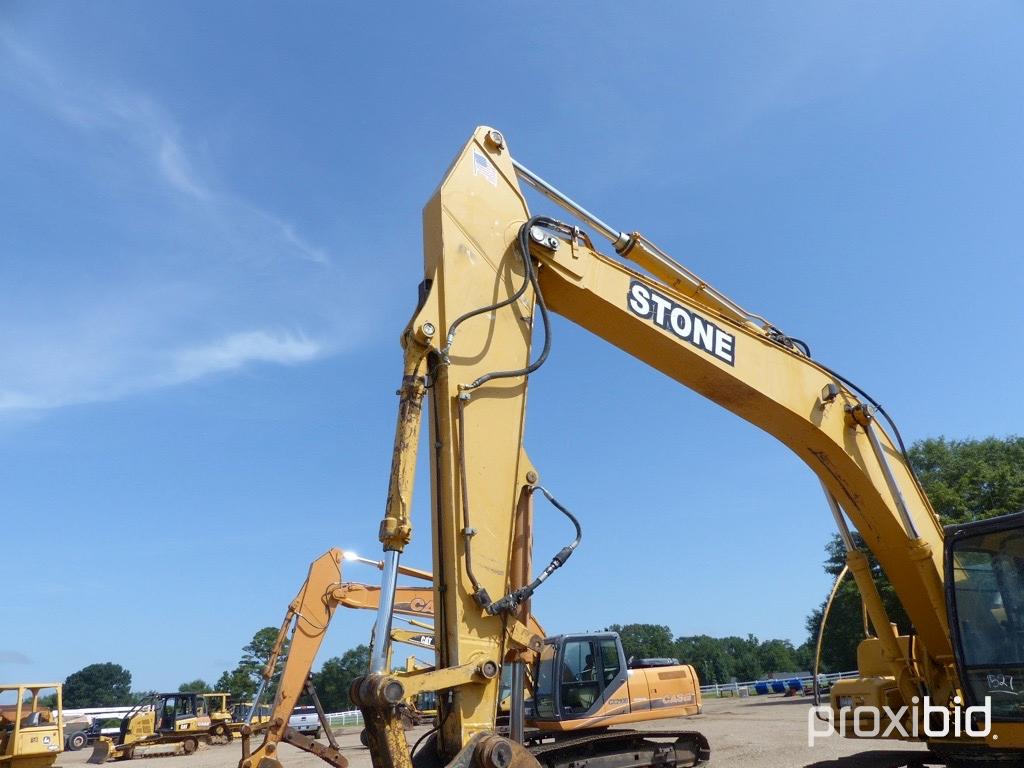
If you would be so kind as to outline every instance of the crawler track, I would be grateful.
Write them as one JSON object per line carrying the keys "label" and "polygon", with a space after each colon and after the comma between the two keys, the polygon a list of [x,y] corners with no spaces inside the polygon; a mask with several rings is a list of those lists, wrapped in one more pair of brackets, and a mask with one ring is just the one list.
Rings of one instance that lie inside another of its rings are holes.
{"label": "crawler track", "polygon": [[603,730],[551,740],[550,734],[530,734],[526,740],[527,749],[545,768],[678,768],[689,768],[705,762],[710,758],[710,749],[706,739],[700,732],[676,730]]}

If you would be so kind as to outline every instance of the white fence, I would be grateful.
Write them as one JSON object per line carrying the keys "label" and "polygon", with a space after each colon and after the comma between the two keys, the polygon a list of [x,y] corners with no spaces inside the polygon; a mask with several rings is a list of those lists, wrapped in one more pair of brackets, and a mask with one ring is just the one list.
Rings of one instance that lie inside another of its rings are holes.
{"label": "white fence", "polygon": [[328,721],[332,727],[356,726],[360,726],[364,724],[362,713],[358,710],[353,710],[337,713],[328,713],[327,716]]}
{"label": "white fence", "polygon": [[61,717],[65,719],[106,717],[115,718],[119,718],[127,714],[131,707],[99,707],[91,708],[65,709],[61,711]]}
{"label": "white fence", "polygon": [[[804,691],[813,691],[813,677],[805,677],[801,678],[794,677],[790,678],[781,678],[776,680],[766,679],[742,682],[719,683],[701,686],[702,695],[727,696],[740,696],[757,695],[756,685],[766,683],[770,686],[773,682],[782,683],[788,687],[790,681],[799,679]],[[858,677],[858,671],[848,671],[839,673],[819,674],[819,685],[824,686],[830,685],[838,680]]]}

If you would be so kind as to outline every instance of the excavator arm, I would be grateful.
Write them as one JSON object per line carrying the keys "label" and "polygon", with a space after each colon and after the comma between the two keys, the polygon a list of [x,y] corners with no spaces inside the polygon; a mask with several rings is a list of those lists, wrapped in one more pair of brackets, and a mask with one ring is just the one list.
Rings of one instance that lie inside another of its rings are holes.
{"label": "excavator arm", "polygon": [[[333,547],[311,563],[307,576],[293,601],[289,604],[270,655],[261,673],[262,683],[251,710],[256,710],[263,693],[275,675],[282,653],[286,653],[263,742],[254,752],[248,744],[254,729],[243,729],[243,756],[239,768],[263,765],[267,768],[276,762],[277,745],[282,741],[314,754],[338,768],[345,768],[349,762],[339,751],[329,728],[325,726],[330,744],[326,746],[287,727],[289,718],[302,694],[306,692],[315,697],[309,683],[311,670],[335,611],[338,607],[354,609],[376,610],[380,603],[380,587],[342,580],[342,565],[346,552]],[[432,626],[420,621],[433,620],[434,594],[432,586],[417,587],[396,586],[392,610],[394,614],[409,617],[421,631],[393,630],[390,639],[417,645],[416,639],[432,632]],[[427,581],[432,581],[432,573],[401,565],[399,573]],[[415,657],[411,656],[406,660],[406,674],[434,670],[433,666],[415,662]],[[544,629],[530,616],[530,631],[537,637],[544,637]]]}
{"label": "excavator arm", "polygon": [[[501,663],[521,663],[534,649],[527,630],[530,594],[571,555],[580,534],[535,578],[531,577],[532,501],[538,492],[554,502],[523,449],[528,380],[551,352],[550,312],[560,314],[777,438],[805,462],[820,480],[882,650],[882,664],[904,702],[925,691],[935,701],[948,702],[960,691],[949,627],[943,573],[943,529],[912,471],[895,426],[882,428],[883,409],[851,381],[813,359],[805,345],[721,294],[637,233],[627,234],[607,225],[514,160],[501,133],[480,127],[459,153],[424,211],[425,270],[417,308],[402,337],[405,359],[388,502],[380,530],[386,561],[370,671],[353,689],[368,721],[375,768],[403,768],[411,763],[389,711],[404,689],[385,669],[392,588],[401,553],[412,534],[410,511],[423,399],[428,392],[438,669],[418,676],[417,689],[449,691],[439,702],[441,728],[431,749],[435,761],[499,768],[532,761],[517,745],[493,740]],[[915,628],[911,645],[897,637],[876,590],[865,553],[856,547],[851,522],[892,582]],[[540,191],[585,225],[531,216],[520,181]],[[590,230],[607,238],[618,256],[600,254],[589,237]],[[1007,746],[1024,745],[1020,731]]]}
{"label": "excavator arm", "polygon": [[[240,765],[260,766],[266,757],[275,762],[279,742],[284,741],[317,755],[338,768],[346,768],[348,760],[339,752],[329,728],[325,728],[330,744],[326,746],[289,728],[289,718],[303,692],[316,696],[309,683],[312,666],[337,607],[373,610],[379,607],[380,587],[342,581],[343,550],[333,548],[312,562],[306,578],[294,600],[289,604],[270,656],[261,673],[262,682],[252,709],[257,709],[260,698],[275,674],[281,654],[287,650],[263,743],[252,753],[249,748],[250,730],[243,729],[243,757]],[[424,619],[433,618],[433,587],[400,587],[395,588],[394,613]],[[402,566],[401,573],[430,581],[431,573]]]}

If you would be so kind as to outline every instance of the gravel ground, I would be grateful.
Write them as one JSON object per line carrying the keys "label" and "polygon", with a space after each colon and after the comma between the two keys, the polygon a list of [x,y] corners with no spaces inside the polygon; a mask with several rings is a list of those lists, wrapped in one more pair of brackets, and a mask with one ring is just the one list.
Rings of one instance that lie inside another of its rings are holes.
{"label": "gravel ground", "polygon": [[[812,749],[807,743],[808,700],[777,697],[756,697],[748,699],[705,699],[704,714],[692,718],[655,721],[645,725],[649,728],[684,728],[703,732],[709,740],[713,752],[708,768],[899,768],[924,751],[922,745],[890,741],[861,741],[834,736],[818,740]],[[236,741],[229,745],[204,747],[191,756],[149,758],[131,763],[148,768],[236,768],[240,757],[240,744]],[[338,733],[339,744],[350,762],[350,768],[371,768],[369,752],[359,744],[359,729],[347,728]],[[280,756],[285,768],[321,768],[326,765],[317,758],[287,745],[281,745]],[[87,749],[77,752],[65,752],[58,758],[57,765],[68,768],[83,768],[92,750]],[[421,727],[407,733],[411,743],[427,728]]]}

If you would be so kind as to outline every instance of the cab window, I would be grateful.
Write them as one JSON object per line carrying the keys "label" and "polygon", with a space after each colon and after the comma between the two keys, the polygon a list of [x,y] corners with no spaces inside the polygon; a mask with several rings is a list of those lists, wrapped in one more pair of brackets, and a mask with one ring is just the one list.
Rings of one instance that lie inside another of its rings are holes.
{"label": "cab window", "polygon": [[986,697],[991,698],[993,718],[1000,720],[1024,720],[1024,703],[1020,700],[1024,691],[1024,536],[1012,529],[968,538],[953,543],[951,566],[952,594],[964,676],[970,703],[982,703]]}
{"label": "cab window", "polygon": [[557,648],[551,644],[543,644],[540,657],[537,667],[537,677],[535,689],[535,708],[538,717],[550,719],[557,716],[554,700],[555,688],[555,673],[554,666]]}
{"label": "cab window", "polygon": [[606,686],[610,685],[620,671],[620,660],[617,643],[611,639],[607,639],[600,642],[600,649],[601,653],[603,685]]}
{"label": "cab window", "polygon": [[563,651],[561,677],[561,701],[563,714],[580,714],[589,711],[600,698],[602,685],[598,677],[596,649],[594,642],[587,640],[574,640],[566,643]]}

